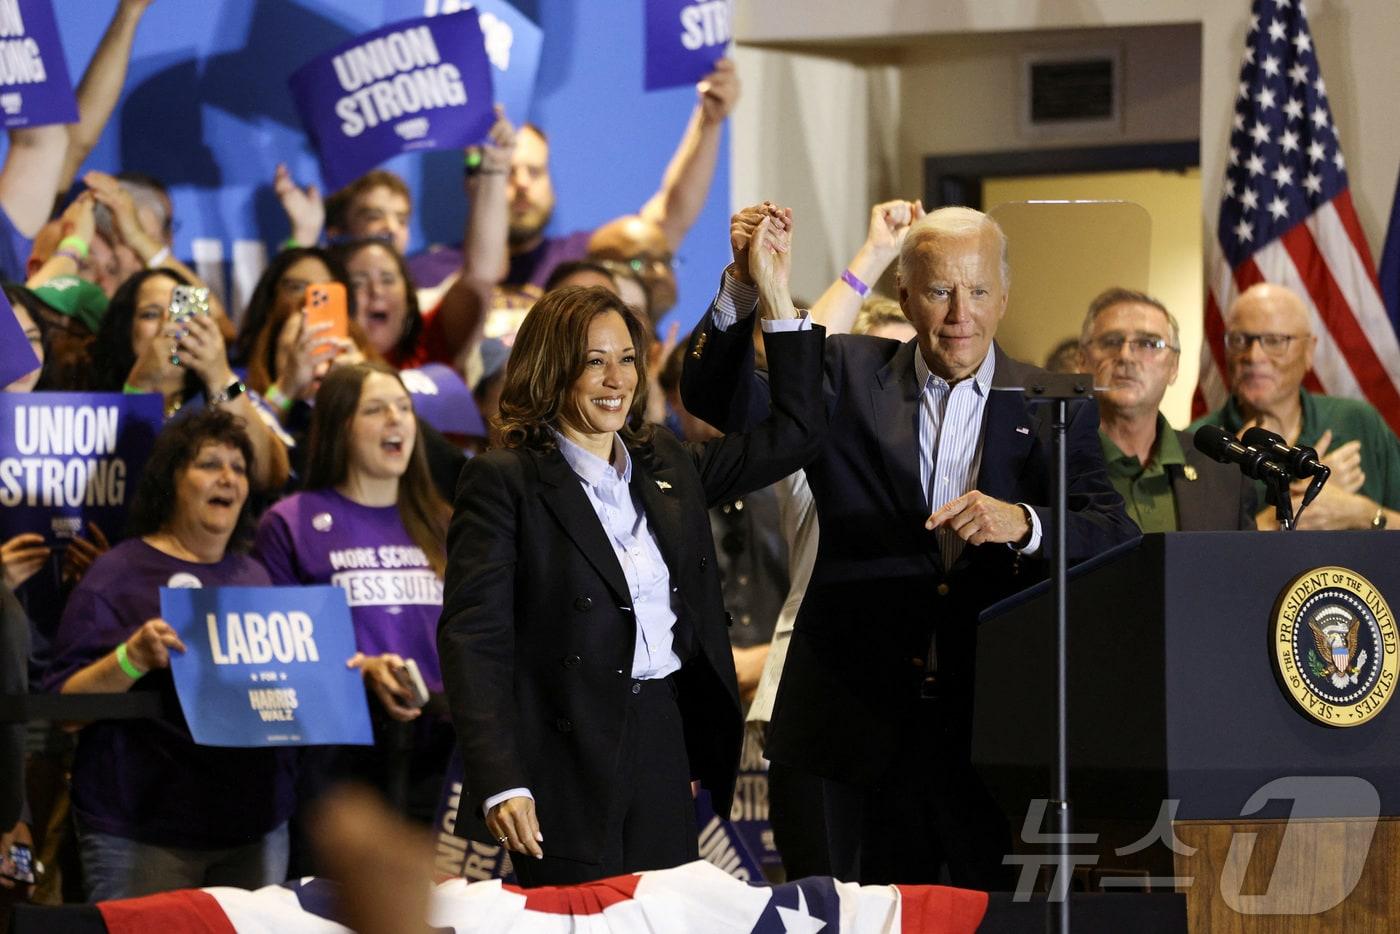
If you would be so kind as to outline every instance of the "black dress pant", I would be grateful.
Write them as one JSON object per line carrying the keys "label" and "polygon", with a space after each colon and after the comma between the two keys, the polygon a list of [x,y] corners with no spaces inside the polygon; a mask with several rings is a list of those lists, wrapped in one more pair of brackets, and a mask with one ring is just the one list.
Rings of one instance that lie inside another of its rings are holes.
{"label": "black dress pant", "polygon": [[774,842],[781,856],[784,872],[788,882],[807,877],[832,875],[828,846],[823,799],[823,779],[804,770],[772,761],[768,771],[769,816],[774,835]]}
{"label": "black dress pant", "polygon": [[574,802],[573,807],[609,807],[599,862],[589,863],[549,855],[550,828],[542,825],[544,859],[513,852],[511,856],[518,881],[524,887],[577,884],[639,871],[674,867],[698,859],[698,832],[690,786],[690,769],[673,678],[631,682],[617,770],[612,785],[611,801]]}
{"label": "black dress pant", "polygon": [[854,785],[823,778],[823,795],[832,874],[839,879],[867,884],[946,884],[989,891],[1011,890],[1012,868],[1002,864],[1003,856],[1011,852],[1011,834],[1006,818],[973,769],[970,760],[970,742],[964,730],[948,727],[934,702],[924,702],[902,711],[902,740],[893,765],[872,785]]}

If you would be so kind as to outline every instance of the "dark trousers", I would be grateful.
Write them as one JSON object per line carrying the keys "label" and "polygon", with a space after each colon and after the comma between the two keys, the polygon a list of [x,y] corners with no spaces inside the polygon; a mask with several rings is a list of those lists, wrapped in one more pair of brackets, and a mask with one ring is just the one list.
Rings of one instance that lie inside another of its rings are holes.
{"label": "dark trousers", "polygon": [[524,887],[577,884],[639,871],[674,867],[698,859],[698,832],[690,786],[689,762],[672,678],[631,682],[640,689],[629,697],[617,770],[612,783],[612,803],[600,801],[576,802],[573,807],[609,807],[601,858],[596,864],[549,856],[549,827],[542,826],[544,859],[537,859],[525,854],[511,853],[518,882]]}
{"label": "dark trousers", "polygon": [[930,709],[917,708],[907,713],[905,737],[892,766],[875,784],[860,786],[823,778],[824,805],[832,874],[841,880],[872,884],[951,884],[960,887],[991,891],[1011,889],[1011,867],[1002,865],[1002,857],[1011,851],[1011,832],[1004,815],[971,766],[966,741],[958,742]]}
{"label": "dark trousers", "polygon": [[791,881],[806,877],[832,875],[826,830],[822,779],[798,768],[772,761],[768,773],[769,817],[787,880]]}

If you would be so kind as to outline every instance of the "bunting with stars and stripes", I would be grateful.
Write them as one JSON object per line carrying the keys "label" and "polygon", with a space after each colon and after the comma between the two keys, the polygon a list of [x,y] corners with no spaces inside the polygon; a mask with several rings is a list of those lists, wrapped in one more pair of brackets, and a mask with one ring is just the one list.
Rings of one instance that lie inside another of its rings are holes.
{"label": "bunting with stars and stripes", "polygon": [[1220,407],[1228,395],[1223,316],[1238,294],[1258,281],[1286,285],[1304,298],[1318,343],[1312,366],[1303,383],[1309,390],[1366,400],[1400,433],[1400,344],[1382,301],[1372,258],[1352,204],[1340,142],[1308,26],[1304,0],[1254,0],[1235,104],[1217,234],[1208,245],[1203,351],[1193,415]]}

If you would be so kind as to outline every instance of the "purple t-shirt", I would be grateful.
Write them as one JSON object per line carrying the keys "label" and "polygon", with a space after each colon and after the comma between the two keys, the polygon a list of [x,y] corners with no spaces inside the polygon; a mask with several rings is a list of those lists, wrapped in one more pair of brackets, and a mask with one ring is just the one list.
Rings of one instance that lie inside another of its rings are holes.
{"label": "purple t-shirt", "polygon": [[[194,744],[182,714],[174,718],[97,721],[81,730],[73,764],[72,799],[79,818],[90,829],[155,845],[195,848],[222,848],[252,843],[287,820],[295,805],[296,751],[289,749],[254,749],[201,746]],[[97,559],[69,598],[54,642],[54,662],[45,680],[45,689],[57,692],[70,676],[109,653],[147,620],[160,616],[160,586],[267,586],[270,582],[264,568],[250,557],[230,554],[216,564],[191,563],[165,554],[136,537],[120,543]],[[175,688],[169,669],[149,672],[132,686],[132,691],[158,691],[166,695],[173,710]]]}
{"label": "purple t-shirt", "polygon": [[[562,263],[584,258],[592,231],[578,231],[563,236],[546,238],[533,250],[511,256],[508,274],[502,285],[509,286],[532,285],[541,289],[555,268]],[[449,277],[457,273],[463,262],[463,252],[460,244],[456,246],[437,246],[408,260],[409,269],[416,287],[433,288]]]}
{"label": "purple t-shirt", "polygon": [[254,552],[276,584],[334,584],[346,590],[358,649],[369,656],[390,652],[415,660],[429,691],[442,691],[441,669],[436,648],[436,632],[442,604],[443,582],[432,569],[423,550],[412,541],[395,506],[373,507],[358,504],[331,489],[299,492],[280,501],[265,513],[258,529]]}

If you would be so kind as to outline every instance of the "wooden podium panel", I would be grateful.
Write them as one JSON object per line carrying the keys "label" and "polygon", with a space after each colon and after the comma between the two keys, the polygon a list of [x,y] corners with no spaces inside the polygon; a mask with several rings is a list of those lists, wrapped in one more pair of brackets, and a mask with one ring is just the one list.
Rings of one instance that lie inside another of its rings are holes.
{"label": "wooden podium panel", "polygon": [[[1179,888],[1186,895],[1189,930],[1195,934],[1389,934],[1400,928],[1400,818],[1381,818],[1377,824],[1356,820],[1297,820],[1291,821],[1183,821],[1173,824],[1178,839],[1197,850],[1192,856],[1176,855],[1175,872],[1178,877],[1193,877],[1190,885]],[[1268,900],[1279,913],[1242,914],[1236,907],[1248,907],[1250,899]],[[1240,834],[1256,834],[1252,854],[1237,842]],[[1286,831],[1296,840],[1280,853]],[[1303,913],[1324,905],[1334,906],[1316,914]],[[1358,871],[1359,878],[1349,892],[1344,889]]]}

